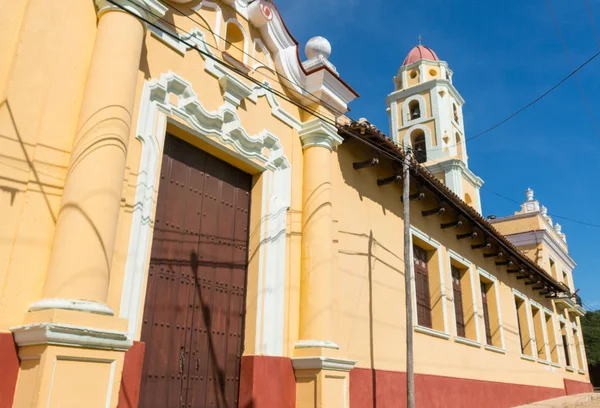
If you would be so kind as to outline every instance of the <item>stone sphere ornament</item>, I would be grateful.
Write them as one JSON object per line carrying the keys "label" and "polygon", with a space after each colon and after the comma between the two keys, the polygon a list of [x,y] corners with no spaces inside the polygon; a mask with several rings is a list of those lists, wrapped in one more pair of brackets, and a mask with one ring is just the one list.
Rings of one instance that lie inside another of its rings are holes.
{"label": "stone sphere ornament", "polygon": [[315,36],[308,41],[305,48],[305,53],[308,59],[311,59],[321,57],[326,60],[328,60],[332,50],[330,42],[326,38],[319,36]]}

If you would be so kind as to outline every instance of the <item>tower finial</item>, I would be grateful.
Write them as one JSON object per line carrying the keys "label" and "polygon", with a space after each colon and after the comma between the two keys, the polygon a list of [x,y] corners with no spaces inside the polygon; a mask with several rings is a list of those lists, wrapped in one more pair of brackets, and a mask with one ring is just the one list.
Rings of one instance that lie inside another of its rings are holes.
{"label": "tower finial", "polygon": [[418,40],[418,45],[422,45],[422,38],[420,34],[419,33]]}

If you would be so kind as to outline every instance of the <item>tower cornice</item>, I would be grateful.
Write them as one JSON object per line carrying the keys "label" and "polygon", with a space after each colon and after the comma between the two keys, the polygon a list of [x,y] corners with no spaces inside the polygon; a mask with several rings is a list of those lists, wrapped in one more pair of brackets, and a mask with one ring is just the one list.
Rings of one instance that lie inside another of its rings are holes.
{"label": "tower cornice", "polygon": [[389,94],[386,98],[386,103],[389,104],[393,101],[400,99],[405,98],[424,91],[428,91],[438,86],[442,86],[447,87],[450,93],[454,98],[461,106],[464,105],[465,101],[460,94],[449,80],[443,79],[434,79],[400,90],[395,91]]}

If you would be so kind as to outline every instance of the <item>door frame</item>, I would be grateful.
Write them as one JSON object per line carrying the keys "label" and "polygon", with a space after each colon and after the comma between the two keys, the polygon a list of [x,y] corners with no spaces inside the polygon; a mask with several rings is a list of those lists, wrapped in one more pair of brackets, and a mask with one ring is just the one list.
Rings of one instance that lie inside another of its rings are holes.
{"label": "door frame", "polygon": [[[145,288],[149,266],[156,201],[163,148],[168,126],[177,128],[196,141],[216,149],[225,161],[241,162],[250,168],[252,176],[262,176],[262,197],[251,197],[252,201],[260,199],[261,207],[258,258],[258,275],[255,349],[253,354],[283,356],[284,332],[286,236],[287,219],[291,193],[291,167],[278,137],[266,129],[256,135],[249,135],[243,127],[237,114],[237,108],[227,96],[228,88],[224,89],[226,102],[215,112],[209,112],[203,107],[190,82],[170,71],[156,79],[146,81],[142,92],[136,137],[141,143],[141,154],[133,208],[128,251],[121,297],[119,316],[128,320],[127,334],[130,340],[139,339],[145,296]],[[247,98],[266,96],[255,87]],[[246,322],[254,317],[246,315]],[[170,93],[178,97],[170,99]],[[231,81],[238,80],[230,75]]]}

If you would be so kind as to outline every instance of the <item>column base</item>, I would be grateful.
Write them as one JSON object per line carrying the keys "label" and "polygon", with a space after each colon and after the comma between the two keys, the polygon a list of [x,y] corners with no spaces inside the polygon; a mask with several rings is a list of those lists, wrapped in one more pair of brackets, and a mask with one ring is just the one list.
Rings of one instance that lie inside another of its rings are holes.
{"label": "column base", "polygon": [[116,407],[118,398],[125,351],[131,347],[132,342],[127,335],[127,323],[125,319],[67,310],[54,310],[31,311],[26,317],[25,324],[10,329],[17,345],[20,364],[20,370],[14,398],[14,407],[45,407],[50,406],[73,407],[89,406]]}
{"label": "column base", "polygon": [[296,380],[296,408],[315,408],[319,407],[338,408],[349,408],[349,373],[353,368],[357,361],[323,356],[307,356],[305,357],[296,357],[292,358],[292,364],[294,369]]}
{"label": "column base", "polygon": [[91,301],[55,298],[53,299],[42,299],[30,305],[29,310],[31,312],[42,310],[54,309],[71,310],[111,316],[114,316],[114,312],[106,305],[102,303]]}

